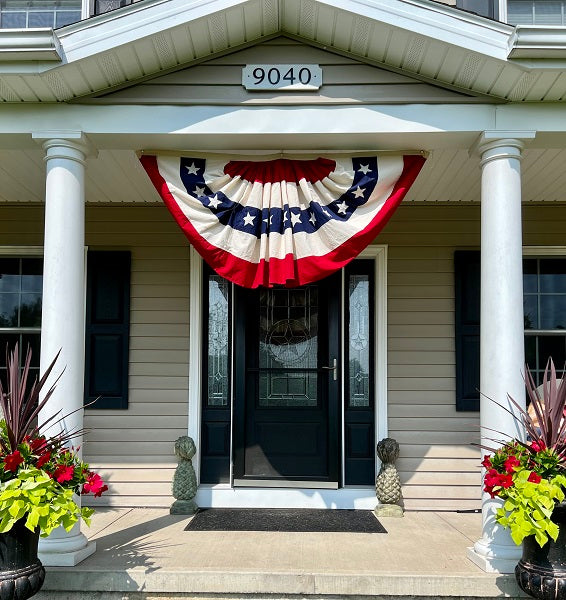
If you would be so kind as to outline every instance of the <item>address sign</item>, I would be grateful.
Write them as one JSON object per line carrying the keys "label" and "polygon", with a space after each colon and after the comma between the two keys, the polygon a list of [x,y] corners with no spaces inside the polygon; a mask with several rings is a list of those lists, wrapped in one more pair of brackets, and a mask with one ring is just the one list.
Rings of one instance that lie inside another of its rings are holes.
{"label": "address sign", "polygon": [[322,84],[322,70],[319,65],[305,64],[254,64],[246,65],[242,70],[242,85],[248,90],[273,90],[288,91],[315,90],[319,89]]}

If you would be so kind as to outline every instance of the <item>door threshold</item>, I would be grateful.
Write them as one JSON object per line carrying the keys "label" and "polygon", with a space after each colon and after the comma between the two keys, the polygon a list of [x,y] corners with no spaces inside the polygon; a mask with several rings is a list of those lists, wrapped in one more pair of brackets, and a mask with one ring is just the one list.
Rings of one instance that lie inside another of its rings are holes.
{"label": "door threshold", "polygon": [[338,482],[315,481],[305,480],[275,480],[253,479],[234,479],[233,483],[234,487],[272,488],[294,488],[317,489],[338,489]]}

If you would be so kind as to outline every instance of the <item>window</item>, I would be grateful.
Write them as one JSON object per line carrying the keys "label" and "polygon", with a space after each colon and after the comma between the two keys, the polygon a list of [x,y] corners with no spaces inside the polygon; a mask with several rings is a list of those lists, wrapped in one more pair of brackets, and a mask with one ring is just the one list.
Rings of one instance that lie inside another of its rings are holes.
{"label": "window", "polygon": [[23,28],[58,28],[81,20],[82,0],[0,0],[0,28],[6,29]]}
{"label": "window", "polygon": [[28,344],[32,350],[32,358],[30,380],[34,380],[39,371],[43,270],[43,260],[39,257],[10,257],[2,256],[0,260],[0,364],[2,379],[5,375],[5,354],[7,345],[11,350],[18,342],[20,346],[20,356],[25,360]]}
{"label": "window", "polygon": [[513,25],[550,25],[561,26],[566,24],[565,15],[566,11],[565,8],[566,0],[508,0],[507,7],[507,22]]}
{"label": "window", "polygon": [[[538,258],[529,256],[523,260],[523,294],[525,339],[525,359],[537,384],[542,383],[542,378],[548,358],[552,357],[558,373],[562,377],[566,360],[566,257]],[[480,253],[476,251],[456,251],[455,256],[455,323],[456,345],[456,408],[460,411],[479,411],[479,394],[480,368],[479,362],[480,310]]]}
{"label": "window", "polygon": [[548,358],[552,357],[557,369],[563,369],[566,358],[566,258],[526,258],[523,263],[524,309],[525,333],[525,357],[537,384],[542,383],[542,378]]}
{"label": "window", "polygon": [[132,4],[133,0],[95,0],[95,13],[96,15],[104,13]]}
{"label": "window", "polygon": [[497,13],[498,3],[494,0],[456,0],[456,5],[457,7],[470,12],[493,19],[498,17]]}

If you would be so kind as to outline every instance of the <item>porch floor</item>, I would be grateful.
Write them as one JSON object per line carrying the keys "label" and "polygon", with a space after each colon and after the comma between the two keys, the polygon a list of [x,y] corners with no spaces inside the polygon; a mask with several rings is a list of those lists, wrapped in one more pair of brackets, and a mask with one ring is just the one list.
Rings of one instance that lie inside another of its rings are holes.
{"label": "porch floor", "polygon": [[35,597],[39,600],[121,599],[216,598],[279,598],[290,597],[351,598],[370,595],[376,598],[515,598],[522,597],[512,575],[486,574],[466,558],[466,550],[480,535],[482,517],[478,514],[442,512],[407,512],[403,518],[380,518],[388,534],[245,532],[215,532],[183,531],[191,517],[170,515],[167,509],[120,509],[104,508],[97,510],[90,529],[83,526],[84,533],[97,543],[97,552],[74,568],[48,567],[43,590]]}

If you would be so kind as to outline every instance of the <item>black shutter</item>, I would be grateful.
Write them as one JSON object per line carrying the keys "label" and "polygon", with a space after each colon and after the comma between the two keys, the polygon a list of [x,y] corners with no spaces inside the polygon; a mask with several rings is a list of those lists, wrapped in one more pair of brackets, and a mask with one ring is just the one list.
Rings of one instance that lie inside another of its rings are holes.
{"label": "black shutter", "polygon": [[454,255],[455,283],[455,314],[456,358],[456,410],[461,411],[478,411],[480,406],[479,382],[480,374],[480,251],[456,251]]}
{"label": "black shutter", "polygon": [[87,294],[85,376],[85,404],[97,400],[90,408],[111,409],[126,409],[128,405],[128,371],[129,349],[130,295],[130,274],[131,260],[130,253],[125,251],[89,251],[87,263]]}
{"label": "black shutter", "polygon": [[493,19],[498,19],[498,12],[496,4],[494,0],[457,0],[456,5],[457,7],[470,12]]}

